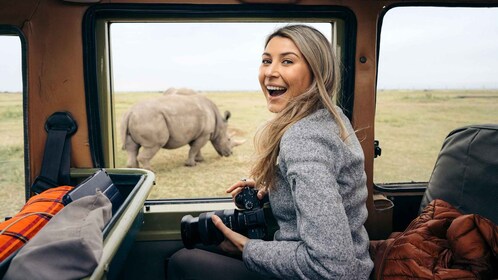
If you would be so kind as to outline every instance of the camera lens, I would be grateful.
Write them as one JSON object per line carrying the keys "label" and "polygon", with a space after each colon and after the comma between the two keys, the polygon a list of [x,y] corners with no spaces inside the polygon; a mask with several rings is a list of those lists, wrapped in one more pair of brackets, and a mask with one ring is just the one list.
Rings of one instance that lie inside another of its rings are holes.
{"label": "camera lens", "polygon": [[184,246],[188,249],[193,249],[195,244],[200,242],[199,232],[198,229],[197,231],[199,218],[195,218],[191,215],[187,215],[182,218],[181,223],[181,235]]}
{"label": "camera lens", "polygon": [[222,242],[225,238],[221,231],[217,229],[212,220],[212,215],[217,215],[227,227],[234,231],[247,236],[250,238],[256,238],[263,239],[266,235],[266,226],[264,210],[261,208],[257,208],[254,210],[247,210],[227,209],[214,212],[208,212],[202,213],[197,217],[195,218],[190,215],[184,216],[181,221],[181,235],[185,248],[190,249],[194,248],[195,244],[200,243],[207,245],[217,245]]}
{"label": "camera lens", "polygon": [[215,214],[223,220],[224,219],[224,215],[223,211],[218,211],[214,212],[210,212],[202,213],[199,216],[198,233],[199,231],[200,241],[205,245],[210,245],[214,244],[216,245],[220,243],[224,240],[224,235],[217,229],[212,220],[213,213]]}
{"label": "camera lens", "polygon": [[181,235],[185,248],[190,249],[194,248],[195,244],[200,243],[205,245],[220,244],[224,239],[224,235],[216,227],[212,221],[213,214],[218,215],[225,225],[233,230],[237,230],[238,228],[237,213],[232,209],[228,210],[224,210],[213,212],[208,212],[202,213],[197,217],[195,218],[190,215],[184,216],[181,221]]}

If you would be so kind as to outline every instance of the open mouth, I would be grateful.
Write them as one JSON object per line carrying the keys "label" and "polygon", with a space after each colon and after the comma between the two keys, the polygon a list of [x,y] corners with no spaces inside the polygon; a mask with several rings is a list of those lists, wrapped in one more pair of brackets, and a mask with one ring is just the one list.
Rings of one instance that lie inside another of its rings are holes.
{"label": "open mouth", "polygon": [[281,87],[272,86],[268,86],[267,89],[269,93],[269,95],[275,97],[273,96],[278,96],[284,94],[286,92],[287,88]]}

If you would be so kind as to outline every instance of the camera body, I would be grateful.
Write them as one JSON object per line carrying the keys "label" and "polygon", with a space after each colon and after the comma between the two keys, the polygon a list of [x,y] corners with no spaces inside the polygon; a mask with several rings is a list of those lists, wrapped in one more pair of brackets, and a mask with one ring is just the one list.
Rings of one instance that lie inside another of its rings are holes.
{"label": "camera body", "polygon": [[254,189],[246,186],[243,189],[239,194],[237,194],[234,200],[236,206],[240,209],[249,210],[262,208],[264,202],[258,199],[257,194],[257,190]]}
{"label": "camera body", "polygon": [[263,208],[265,200],[260,200],[257,196],[257,190],[246,186],[235,198],[235,203],[238,208],[243,209],[238,213],[243,213],[244,223],[247,230],[246,236],[251,239],[263,239],[266,235],[266,223]]}
{"label": "camera body", "polygon": [[225,225],[234,231],[244,235],[252,239],[264,239],[267,234],[267,227],[263,208],[265,201],[257,199],[257,191],[250,187],[246,186],[242,190],[235,198],[235,204],[240,209],[229,209],[213,212],[206,212],[201,214],[195,218],[190,215],[184,216],[181,221],[181,235],[185,248],[190,249],[194,248],[195,244],[200,243],[207,245],[217,245],[223,241],[225,237],[216,227],[211,219],[213,214],[218,215]]}

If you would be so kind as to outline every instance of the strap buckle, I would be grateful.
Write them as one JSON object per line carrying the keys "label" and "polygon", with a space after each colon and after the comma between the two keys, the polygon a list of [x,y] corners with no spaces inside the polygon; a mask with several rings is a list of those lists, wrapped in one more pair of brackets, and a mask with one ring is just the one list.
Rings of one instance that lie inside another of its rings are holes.
{"label": "strap buckle", "polygon": [[77,129],[77,125],[76,123],[69,112],[55,112],[47,119],[45,125],[45,129],[49,134],[50,130],[60,130],[65,131],[67,132],[67,136],[71,136],[75,133]]}

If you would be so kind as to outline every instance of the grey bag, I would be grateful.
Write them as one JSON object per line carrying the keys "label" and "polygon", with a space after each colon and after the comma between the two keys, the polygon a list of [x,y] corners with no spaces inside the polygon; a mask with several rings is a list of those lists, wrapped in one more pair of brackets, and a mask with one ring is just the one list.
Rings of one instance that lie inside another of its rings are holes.
{"label": "grey bag", "polygon": [[4,279],[79,279],[89,275],[97,266],[102,254],[103,246],[103,236],[102,231],[104,227],[111,218],[111,212],[112,206],[108,198],[100,192],[96,194],[84,197],[70,203],[49,221],[18,253],[13,259],[6,274]]}
{"label": "grey bag", "polygon": [[420,207],[421,210],[431,201],[437,198],[441,199],[449,203],[464,214],[479,214],[498,224],[498,125],[489,124],[468,126],[453,130],[446,138],[440,152]]}

